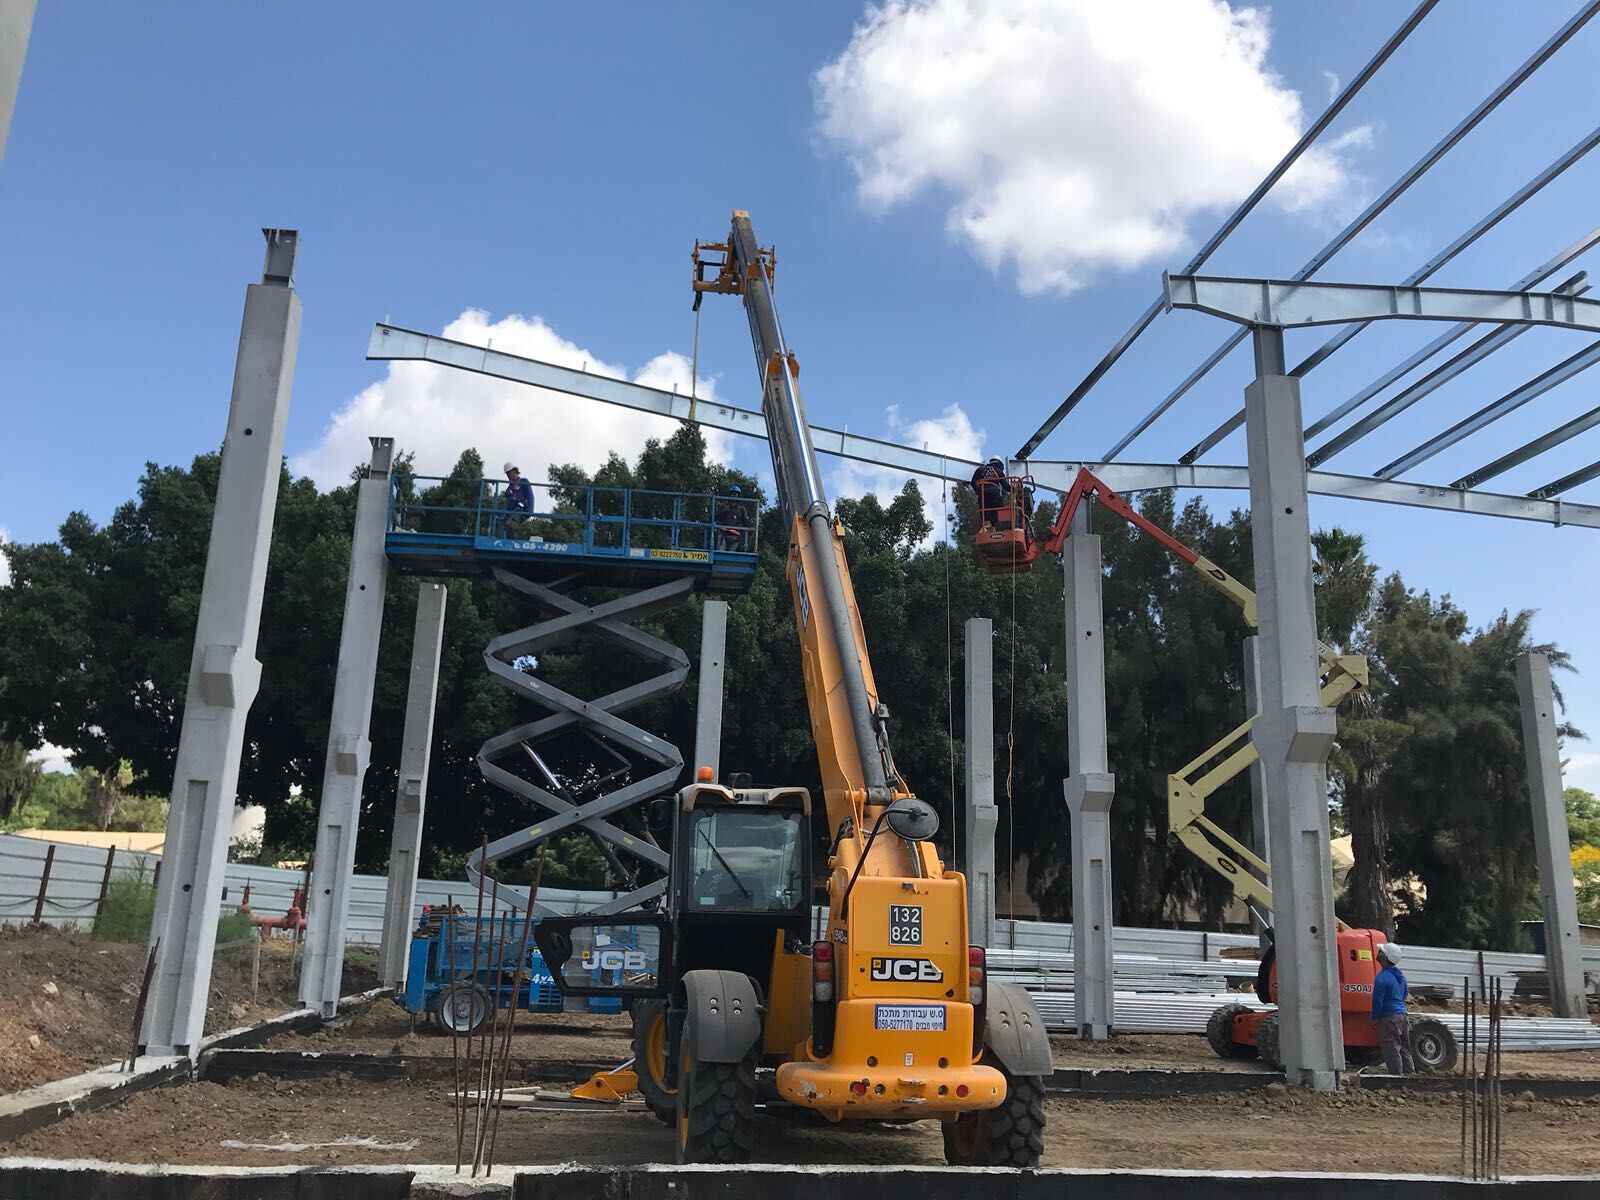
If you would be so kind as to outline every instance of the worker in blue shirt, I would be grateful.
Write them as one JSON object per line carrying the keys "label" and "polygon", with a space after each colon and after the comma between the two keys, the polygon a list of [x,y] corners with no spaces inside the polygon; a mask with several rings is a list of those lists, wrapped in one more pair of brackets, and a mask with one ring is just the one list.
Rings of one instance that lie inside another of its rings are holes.
{"label": "worker in blue shirt", "polygon": [[1383,1057],[1390,1073],[1396,1075],[1411,1075],[1415,1073],[1415,1066],[1410,1048],[1407,1009],[1408,982],[1398,965],[1401,957],[1400,947],[1390,943],[1382,943],[1376,952],[1382,967],[1373,983],[1372,1023],[1378,1029]]}
{"label": "worker in blue shirt", "polygon": [[532,512],[532,485],[521,475],[519,469],[514,463],[508,461],[503,465],[508,481],[503,500],[506,516],[506,531],[508,537],[519,538],[525,528],[526,515]]}

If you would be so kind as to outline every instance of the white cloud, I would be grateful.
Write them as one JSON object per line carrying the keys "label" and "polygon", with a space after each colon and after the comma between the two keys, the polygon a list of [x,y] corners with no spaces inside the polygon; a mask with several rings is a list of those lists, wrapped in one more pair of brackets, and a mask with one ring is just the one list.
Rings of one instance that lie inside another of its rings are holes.
{"label": "white cloud", "polygon": [[65,773],[72,773],[70,759],[74,751],[47,743],[38,749],[30,752],[27,757],[30,762],[38,763],[44,772]]}
{"label": "white cloud", "polygon": [[[816,73],[814,87],[821,135],[852,162],[863,203],[880,213],[928,189],[950,198],[946,229],[994,270],[1011,269],[1023,292],[1072,292],[1102,270],[1125,270],[1168,259],[1189,240],[1189,219],[1240,200],[1297,139],[1305,123],[1301,100],[1266,64],[1270,35],[1265,12],[1212,0],[891,0],[869,9],[845,50]],[[1368,134],[1308,151],[1272,194],[1280,207],[1314,216],[1321,208],[1346,208],[1357,185],[1344,159]]]}
{"label": "white cloud", "polygon": [[1567,757],[1564,764],[1564,785],[1570,787],[1578,787],[1591,792],[1600,793],[1600,753],[1588,752],[1578,752]]}
{"label": "white cloud", "polygon": [[[906,422],[897,404],[886,408],[887,426],[883,436],[903,445],[966,460],[982,460],[985,432],[974,427],[969,416],[958,404],[950,404],[938,416]],[[841,458],[832,478],[832,496],[856,498],[871,491],[887,506],[902,489],[908,477],[905,473]],[[932,526],[932,533],[922,545],[931,545],[946,537],[947,516],[953,512],[955,483],[918,475],[917,481],[923,495],[925,516]]]}
{"label": "white cloud", "polygon": [[[678,423],[650,414],[427,363],[390,361],[385,378],[367,387],[336,413],[314,447],[290,460],[291,469],[327,488],[347,482],[352,468],[370,460],[369,436],[393,436],[399,449],[413,452],[418,475],[447,474],[462,451],[477,447],[491,476],[498,475],[503,461],[515,460],[530,480],[543,481],[549,464],[575,462],[591,470],[602,464],[611,450],[632,460],[649,437],[669,438]],[[608,362],[558,334],[539,317],[509,316],[494,322],[481,310],[466,310],[442,331],[447,338],[616,378],[630,379],[627,368]],[[632,376],[634,381],[665,390],[690,391],[690,359],[670,350],[654,357]],[[728,462],[733,435],[707,429],[708,452],[713,459]],[[715,382],[702,377],[696,395],[714,403]]]}

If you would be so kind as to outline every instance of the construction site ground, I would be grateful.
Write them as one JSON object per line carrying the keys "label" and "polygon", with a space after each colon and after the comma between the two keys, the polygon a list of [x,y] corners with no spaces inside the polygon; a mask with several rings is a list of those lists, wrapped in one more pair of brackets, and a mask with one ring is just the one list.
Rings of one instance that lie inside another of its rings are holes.
{"label": "construction site ground", "polygon": [[[455,1150],[450,1082],[434,1078],[378,1083],[332,1073],[308,1079],[249,1077],[223,1085],[205,1082],[146,1091],[111,1110],[82,1114],[25,1136],[5,1148],[6,1154],[124,1161],[253,1166],[453,1162]],[[1045,1166],[1453,1173],[1459,1164],[1461,1110],[1454,1095],[1348,1089],[1334,1096],[1294,1093],[1264,1079],[1261,1091],[1167,1099],[1050,1098]],[[506,1165],[581,1162],[623,1165],[671,1160],[670,1131],[643,1110],[571,1101],[555,1101],[502,1113],[496,1160]],[[759,1117],[758,1162],[936,1165],[944,1160],[936,1123],[832,1127],[786,1109]],[[1502,1170],[1506,1173],[1600,1173],[1600,1099],[1539,1100],[1524,1097],[1508,1083]],[[511,1087],[546,1062],[620,1062],[629,1052],[625,1017],[565,1014],[521,1017],[514,1040]],[[450,1057],[450,1038],[414,1031],[412,1018],[390,1002],[382,1002],[336,1026],[305,1035],[278,1034],[267,1048]],[[1228,1069],[1197,1036],[1131,1035],[1101,1045],[1054,1037],[1057,1065],[1065,1067]],[[1581,1053],[1506,1056],[1507,1074],[1600,1078],[1600,1055]],[[360,1138],[377,1145],[328,1145]]]}
{"label": "construction site ground", "polygon": [[[42,927],[0,927],[0,1092],[11,1092],[81,1073],[125,1057],[129,1051],[134,1013],[146,960],[145,945],[102,941],[89,935]],[[298,966],[291,939],[285,937],[265,943],[261,955],[259,989],[252,1002],[250,946],[218,951],[206,1024],[207,1034],[252,1024],[295,1007]],[[375,973],[358,952],[347,960],[346,992],[357,992],[376,985]]]}
{"label": "construction site ground", "polygon": [[[1056,1067],[1073,1068],[1262,1071],[1259,1062],[1219,1059],[1202,1036],[1175,1034],[1125,1034],[1107,1042],[1086,1042],[1068,1034],[1055,1034],[1051,1037]],[[530,1063],[551,1061],[617,1064],[632,1055],[627,1017],[593,1014],[521,1015],[516,1023],[512,1047],[513,1063]],[[427,1026],[392,1003],[382,1001],[349,1019],[309,1034],[281,1033],[266,1044],[267,1048],[417,1056],[451,1055],[451,1039],[426,1031]],[[1505,1076],[1583,1079],[1600,1079],[1600,1052],[1506,1053]]]}

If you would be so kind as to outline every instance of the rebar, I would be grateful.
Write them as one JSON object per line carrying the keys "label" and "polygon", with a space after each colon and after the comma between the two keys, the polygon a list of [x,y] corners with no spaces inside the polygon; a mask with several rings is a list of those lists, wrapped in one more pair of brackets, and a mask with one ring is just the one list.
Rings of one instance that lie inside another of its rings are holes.
{"label": "rebar", "polygon": [[458,1174],[461,1166],[461,1149],[464,1138],[464,1099],[462,1092],[464,1080],[461,1065],[458,1024],[453,1013],[458,993],[457,946],[460,930],[452,895],[447,895],[447,911],[440,933],[448,939],[450,987],[445,998],[445,1010],[451,1034],[453,1094],[453,1109],[455,1121],[457,1154],[455,1167]]}
{"label": "rebar", "polygon": [[[528,897],[511,1001],[514,1011],[520,1002],[523,975],[527,964],[528,942],[534,919],[534,912],[549,842],[542,843]],[[505,1087],[510,1065],[510,1053],[513,1025],[508,1024],[500,1066],[499,1081],[489,1139],[485,1176],[492,1174],[494,1164],[499,1122],[503,1106]]]}
{"label": "rebar", "polygon": [[[474,1147],[471,1175],[476,1178],[481,1162],[487,1112],[485,1102],[485,1096],[488,1086],[489,1051],[498,1019],[498,1007],[488,1012],[489,1032],[479,1037],[479,1053],[477,1071],[477,1092],[474,1105]],[[491,938],[495,938],[494,959],[497,972],[504,955],[504,918],[502,914],[496,938],[496,910],[498,906],[498,879],[492,881],[489,922]],[[489,1003],[488,993],[485,989],[485,1005]],[[496,1004],[499,996],[497,977]]]}

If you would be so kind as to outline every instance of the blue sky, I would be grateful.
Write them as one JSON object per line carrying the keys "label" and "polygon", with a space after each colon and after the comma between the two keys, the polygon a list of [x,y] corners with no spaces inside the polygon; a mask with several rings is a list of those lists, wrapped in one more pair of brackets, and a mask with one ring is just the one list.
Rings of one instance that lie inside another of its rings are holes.
{"label": "blue sky", "polygon": [[[1145,21],[1136,47],[1120,49],[1111,2],[1069,4],[1060,42],[1028,36],[994,57],[1021,17],[1049,22],[1044,0],[996,2],[997,26],[964,27],[943,2],[917,6],[864,41],[862,3],[355,5],[88,5],[42,0],[0,180],[0,525],[14,540],[46,540],[73,508],[104,520],[132,491],[145,462],[181,462],[218,444],[229,391],[243,286],[259,276],[262,225],[298,226],[305,319],[286,447],[292,462],[327,482],[356,461],[350,448],[385,420],[447,459],[471,441],[496,465],[504,452],[537,476],[547,463],[635,449],[641,426],[575,402],[476,389],[460,378],[422,383],[362,358],[373,320],[430,330],[500,327],[495,345],[578,357],[656,381],[685,379],[693,331],[687,284],[689,242],[722,234],[731,207],[747,207],[779,255],[780,300],[814,420],[881,436],[945,437],[1011,452],[1132,320],[1284,145],[1264,145],[1310,120],[1410,8],[1367,0],[1271,6],[1231,46],[1270,37],[1254,67],[1211,61],[1203,36],[1232,28],[1205,4],[1181,5],[1200,25]],[[1287,275],[1571,15],[1578,0],[1452,0],[1430,16],[1330,133],[1328,156],[1285,204],[1263,206],[1207,265],[1218,273]],[[1375,560],[1487,621],[1503,608],[1538,608],[1537,633],[1570,649],[1584,674],[1564,680],[1572,719],[1600,735],[1600,635],[1592,618],[1593,532],[1316,500],[1312,520],[1365,533]],[[1596,124],[1597,20],[1321,275],[1384,282],[1401,277]],[[1230,330],[1212,318],[1167,316],[1046,444],[1039,457],[1097,458]],[[1595,224],[1598,152],[1435,278],[1449,285],[1503,287]],[[1330,465],[1364,473],[1585,344],[1573,335],[1538,329]],[[1408,476],[1443,483],[1593,406],[1591,384],[1582,376]],[[1236,407],[1251,368],[1240,351],[1122,456],[1129,461],[1170,461]],[[1367,332],[1307,380],[1304,408],[1315,417],[1438,329],[1394,326]],[[757,401],[742,318],[726,302],[706,308],[699,371],[720,398]],[[1519,493],[1600,457],[1597,431],[1494,484]],[[1128,80],[1153,79],[1193,128],[1142,110]],[[1600,787],[1600,746],[1577,744],[1569,780]],[[427,397],[462,406],[429,430],[416,425]],[[1091,26],[1113,50],[1089,60],[1071,38]],[[829,468],[836,485],[882,486],[876,475]],[[748,468],[761,463],[754,445],[723,448]],[[1206,461],[1242,462],[1238,436]],[[1600,502],[1600,483],[1570,496]],[[1321,341],[1298,333],[1289,353]]]}

